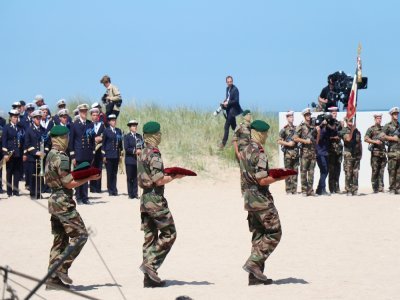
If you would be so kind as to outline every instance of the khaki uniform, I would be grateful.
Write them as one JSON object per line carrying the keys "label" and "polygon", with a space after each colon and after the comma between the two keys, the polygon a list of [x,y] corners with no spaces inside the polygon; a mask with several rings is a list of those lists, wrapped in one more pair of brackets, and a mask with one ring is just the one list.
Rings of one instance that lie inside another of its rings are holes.
{"label": "khaki uniform", "polygon": [[50,252],[49,270],[59,260],[64,256],[69,246],[75,246],[80,239],[84,239],[63,263],[59,270],[64,273],[67,273],[73,262],[80,252],[87,241],[88,235],[84,222],[76,209],[76,202],[72,199],[73,191],[62,186],[72,181],[73,179],[70,173],[70,160],[66,154],[55,149],[52,149],[47,156],[45,167],[45,178],[46,182],[51,189],[52,193],[48,201],[48,209],[51,216],[51,226],[54,237],[53,245]]}
{"label": "khaki uniform", "polygon": [[[284,167],[288,169],[292,169],[298,171],[299,163],[299,150],[296,142],[296,145],[292,147],[282,146],[282,150],[284,153]],[[295,126],[291,126],[288,124],[283,127],[279,133],[280,138],[284,141],[289,142],[293,141],[293,136],[295,135],[295,131],[296,127]],[[298,174],[291,176],[285,180],[285,188],[287,193],[297,194],[297,188]]]}
{"label": "khaki uniform", "polygon": [[[400,141],[396,142],[388,142],[388,150],[387,155],[388,161],[389,183],[389,191],[395,193],[400,194]],[[396,124],[394,121],[388,123],[384,126],[383,131],[386,135],[391,136],[397,135],[400,138],[399,130],[400,132],[400,127],[399,123]]]}
{"label": "khaki uniform", "polygon": [[139,185],[143,190],[140,207],[141,215],[141,228],[144,232],[143,257],[143,263],[155,271],[161,266],[176,239],[176,229],[172,215],[168,207],[168,203],[164,196],[164,186],[156,186],[155,182],[164,177],[164,167],[160,152],[156,147],[146,144],[140,155],[138,163],[138,181]]}
{"label": "khaki uniform", "polygon": [[114,104],[113,110],[119,111],[120,109],[115,103],[116,102],[120,101],[122,99],[121,96],[119,89],[115,86],[111,84],[110,84],[107,89],[107,94],[111,102],[114,102]]}
{"label": "khaki uniform", "polygon": [[[371,182],[372,186],[374,192],[384,192],[384,171],[387,163],[386,152],[386,148],[384,143],[380,144],[382,145],[370,144],[369,149],[371,152],[371,158],[370,162],[372,170],[371,178]],[[372,140],[378,140],[380,135],[383,133],[383,127],[379,125],[376,125],[369,127],[365,135],[365,136]]]}

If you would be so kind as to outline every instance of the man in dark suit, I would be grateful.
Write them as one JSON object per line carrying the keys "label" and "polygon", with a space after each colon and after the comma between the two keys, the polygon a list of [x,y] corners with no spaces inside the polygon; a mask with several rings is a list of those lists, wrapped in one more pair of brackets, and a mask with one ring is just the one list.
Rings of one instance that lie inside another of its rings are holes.
{"label": "man in dark suit", "polygon": [[[94,158],[92,166],[97,168],[101,170],[103,163],[103,155],[101,150],[103,137],[103,134],[105,127],[103,123],[99,118],[99,114],[100,112],[98,108],[92,108],[90,111],[91,118],[93,125],[95,140],[95,151]],[[90,192],[95,193],[101,193],[101,179],[90,181]]]}
{"label": "man in dark suit", "polygon": [[120,129],[116,127],[116,120],[117,116],[111,113],[108,117],[109,127],[105,128],[103,133],[103,137],[102,152],[104,156],[103,160],[106,166],[107,178],[107,187],[110,196],[118,196],[117,181],[118,165],[122,148],[122,133]]}
{"label": "man in dark suit", "polygon": [[137,133],[138,122],[134,120],[130,120],[127,125],[131,131],[124,136],[125,165],[127,179],[128,195],[130,199],[138,198],[138,193],[137,170],[137,157],[140,153],[143,145],[143,139],[141,135]]}
{"label": "man in dark suit", "polygon": [[220,147],[221,148],[225,147],[229,134],[229,127],[231,127],[234,131],[236,127],[236,116],[241,113],[242,113],[242,109],[239,102],[239,91],[237,87],[233,84],[233,80],[232,76],[227,76],[226,79],[227,86],[226,91],[226,98],[222,104],[226,112],[226,121],[224,127],[224,135]]}
{"label": "man in dark suit", "polygon": [[[93,123],[87,119],[87,114],[89,107],[87,104],[82,104],[78,105],[79,116],[75,122],[71,126],[69,139],[69,143],[70,157],[72,161],[73,166],[77,166],[83,162],[88,162],[90,165],[92,162],[94,157],[95,147],[95,139],[93,127]],[[76,199],[78,204],[90,204],[88,193],[88,183],[86,183],[76,188]]]}

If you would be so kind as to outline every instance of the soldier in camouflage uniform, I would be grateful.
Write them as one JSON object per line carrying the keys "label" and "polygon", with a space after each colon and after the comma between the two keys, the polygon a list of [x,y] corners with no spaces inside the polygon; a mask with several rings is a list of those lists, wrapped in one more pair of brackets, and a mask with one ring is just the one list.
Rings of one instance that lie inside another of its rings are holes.
{"label": "soldier in camouflage uniform", "polygon": [[384,126],[383,131],[386,134],[385,139],[388,143],[388,151],[387,155],[388,159],[389,187],[389,192],[392,194],[400,194],[400,125],[398,120],[399,112],[399,107],[394,107],[389,111],[392,120]]}
{"label": "soldier in camouflage uniform", "polygon": [[244,270],[249,273],[249,285],[264,284],[271,284],[273,281],[263,274],[265,261],[275,249],[280,241],[282,233],[278,211],[275,207],[273,198],[269,190],[269,185],[281,179],[287,179],[285,178],[275,179],[269,176],[268,159],[263,147],[266,140],[269,126],[265,121],[257,120],[251,123],[251,143],[241,152],[241,162],[245,186],[244,198],[245,202],[244,207],[248,214],[248,219],[249,229],[252,233],[252,245],[251,254],[243,267]]}
{"label": "soldier in camouflage uniform", "polygon": [[152,121],[144,124],[143,129],[145,146],[140,155],[138,162],[138,181],[139,185],[143,190],[140,207],[142,224],[141,228],[144,232],[143,257],[143,262],[139,269],[145,274],[144,281],[144,287],[161,287],[166,284],[158,276],[157,271],[165,259],[176,239],[176,230],[173,218],[168,206],[167,200],[164,197],[164,185],[175,179],[182,178],[182,175],[170,176],[164,175],[164,166],[158,146],[161,141],[160,123]]}
{"label": "soldier in camouflage uniform", "polygon": [[332,117],[334,120],[333,124],[327,124],[327,131],[329,136],[328,151],[328,175],[329,189],[331,193],[340,193],[339,180],[340,178],[341,166],[343,158],[343,145],[340,138],[338,134],[342,129],[342,122],[337,121],[337,115],[338,107],[329,107],[328,109],[331,113]]}
{"label": "soldier in camouflage uniform", "polygon": [[362,149],[361,134],[353,123],[353,119],[349,119],[345,118],[345,122],[347,122],[347,127],[345,127],[339,132],[339,136],[343,139],[344,145],[344,163],[343,167],[345,172],[345,188],[347,195],[353,195],[353,196],[358,194],[358,179],[360,166],[360,162],[362,155]]}
{"label": "soldier in camouflage uniform", "polygon": [[370,160],[372,171],[371,178],[372,188],[374,193],[384,192],[384,172],[387,161],[386,154],[386,148],[384,142],[384,137],[383,128],[381,125],[382,118],[382,114],[374,114],[375,121],[375,125],[369,127],[364,137],[364,141],[370,144],[368,148],[371,152],[371,162]]}
{"label": "soldier in camouflage uniform", "polygon": [[301,184],[301,188],[303,196],[315,196],[313,189],[314,175],[314,171],[316,163],[316,147],[315,143],[317,132],[314,125],[311,122],[311,111],[308,107],[302,111],[304,117],[304,121],[296,127],[296,132],[294,136],[294,141],[297,143],[301,143],[300,158]]}
{"label": "soldier in camouflage uniform", "polygon": [[[294,120],[294,111],[290,111],[286,113],[287,123],[281,130],[279,134],[280,139],[278,140],[278,144],[280,144],[284,153],[284,167],[290,169],[298,171],[299,163],[299,150],[296,142],[294,142],[293,138],[295,134],[296,128],[293,124]],[[285,181],[285,188],[287,194],[297,194],[297,186],[298,176],[297,174],[287,178]]]}
{"label": "soldier in camouflage uniform", "polygon": [[[237,160],[240,161],[240,153],[250,142],[250,132],[251,114],[250,110],[246,110],[242,112],[243,121],[236,127],[233,138],[233,143]],[[242,170],[240,170],[241,177],[240,178],[242,196],[244,192],[244,182],[242,176]]]}
{"label": "soldier in camouflage uniform", "polygon": [[64,257],[69,247],[75,247],[75,249],[57,270],[47,282],[47,289],[51,289],[59,287],[68,288],[72,281],[68,274],[68,270],[82,249],[87,240],[88,234],[83,221],[76,209],[76,203],[72,200],[73,194],[72,189],[92,180],[100,179],[100,175],[91,176],[85,179],[78,180],[74,180],[70,172],[70,158],[65,154],[68,144],[68,135],[69,131],[67,127],[57,125],[52,128],[50,132],[52,144],[52,148],[47,156],[45,166],[45,179],[52,192],[48,202],[48,209],[51,216],[51,226],[54,239],[50,254],[49,270]]}

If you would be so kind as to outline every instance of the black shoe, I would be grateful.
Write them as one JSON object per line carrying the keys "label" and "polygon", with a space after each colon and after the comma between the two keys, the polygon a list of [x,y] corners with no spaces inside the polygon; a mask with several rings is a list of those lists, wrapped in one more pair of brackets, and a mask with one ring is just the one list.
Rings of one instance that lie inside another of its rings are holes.
{"label": "black shoe", "polygon": [[145,273],[143,282],[144,288],[152,288],[161,287],[165,287],[166,283],[166,282],[162,280],[161,282],[157,282],[152,280],[148,275],[147,273],[146,275]]}
{"label": "black shoe", "polygon": [[13,192],[13,195],[16,196],[20,196],[19,192]]}
{"label": "black shoe", "polygon": [[86,205],[90,205],[91,203],[87,198],[86,200],[82,200],[82,203]]}
{"label": "black shoe", "polygon": [[268,279],[264,281],[262,280],[256,279],[258,278],[251,278],[251,279],[249,278],[248,286],[249,284],[249,286],[256,285],[269,285],[273,283],[273,280],[272,279]]}
{"label": "black shoe", "polygon": [[374,189],[373,192],[374,193],[378,193],[379,192],[378,189]]}
{"label": "black shoe", "polygon": [[70,289],[70,285],[68,284],[63,283],[57,276],[56,278],[52,278],[47,280],[46,283],[46,290],[57,290]]}

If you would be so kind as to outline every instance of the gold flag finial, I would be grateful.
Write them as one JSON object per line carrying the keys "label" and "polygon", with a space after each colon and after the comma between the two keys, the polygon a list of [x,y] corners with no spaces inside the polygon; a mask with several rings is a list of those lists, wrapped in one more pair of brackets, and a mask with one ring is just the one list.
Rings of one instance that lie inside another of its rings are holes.
{"label": "gold flag finial", "polygon": [[358,44],[358,48],[357,53],[359,57],[361,54],[362,47],[361,43]]}

